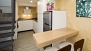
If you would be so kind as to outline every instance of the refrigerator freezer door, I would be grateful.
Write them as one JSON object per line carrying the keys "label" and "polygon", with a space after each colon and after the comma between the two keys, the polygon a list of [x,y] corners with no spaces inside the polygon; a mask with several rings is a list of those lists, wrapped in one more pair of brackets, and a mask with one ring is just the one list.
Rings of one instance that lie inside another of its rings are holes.
{"label": "refrigerator freezer door", "polygon": [[51,26],[44,24],[44,29],[43,27],[44,31],[47,31],[51,30]]}

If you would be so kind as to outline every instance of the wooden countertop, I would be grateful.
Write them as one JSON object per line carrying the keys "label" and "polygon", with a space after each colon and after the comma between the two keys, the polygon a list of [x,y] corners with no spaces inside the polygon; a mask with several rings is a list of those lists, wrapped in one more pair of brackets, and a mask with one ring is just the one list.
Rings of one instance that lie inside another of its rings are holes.
{"label": "wooden countertop", "polygon": [[41,48],[48,45],[62,40],[76,35],[79,34],[79,31],[73,29],[67,28],[61,28],[63,29],[59,29],[45,32],[34,34],[33,35],[35,42],[38,48]]}

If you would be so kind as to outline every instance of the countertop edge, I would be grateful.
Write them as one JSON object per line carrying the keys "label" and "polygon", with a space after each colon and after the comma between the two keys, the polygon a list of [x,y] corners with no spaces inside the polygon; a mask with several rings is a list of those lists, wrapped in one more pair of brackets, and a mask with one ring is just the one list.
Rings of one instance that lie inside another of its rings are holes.
{"label": "countertop edge", "polygon": [[16,21],[22,21],[29,20],[33,20],[37,22],[38,22],[37,19],[37,18],[25,19],[20,18]]}

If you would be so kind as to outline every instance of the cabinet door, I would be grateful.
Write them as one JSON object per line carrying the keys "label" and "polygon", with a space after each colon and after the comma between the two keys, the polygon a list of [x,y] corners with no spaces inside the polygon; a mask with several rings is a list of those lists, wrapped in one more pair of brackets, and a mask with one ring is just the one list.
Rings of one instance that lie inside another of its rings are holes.
{"label": "cabinet door", "polygon": [[19,24],[18,31],[23,31],[23,27],[22,29],[23,26],[22,21],[18,21],[18,26]]}
{"label": "cabinet door", "polygon": [[33,28],[33,20],[27,20],[23,21],[23,30],[32,30]]}
{"label": "cabinet door", "polygon": [[33,21],[33,29],[35,32],[35,21]]}
{"label": "cabinet door", "polygon": [[33,29],[36,34],[36,26],[35,21],[32,22],[34,23],[33,28]]}
{"label": "cabinet door", "polygon": [[37,25],[38,27],[36,20],[35,22],[35,31],[37,34]]}
{"label": "cabinet door", "polygon": [[37,22],[35,21],[33,21],[34,23],[33,29],[36,34],[37,32]]}

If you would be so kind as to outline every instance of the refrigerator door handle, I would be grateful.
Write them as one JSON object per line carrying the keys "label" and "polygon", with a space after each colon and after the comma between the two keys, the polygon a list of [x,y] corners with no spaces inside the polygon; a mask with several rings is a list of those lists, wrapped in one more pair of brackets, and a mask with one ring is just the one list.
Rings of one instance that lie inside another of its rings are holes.
{"label": "refrigerator door handle", "polygon": [[50,26],[49,24],[45,23],[43,24]]}

